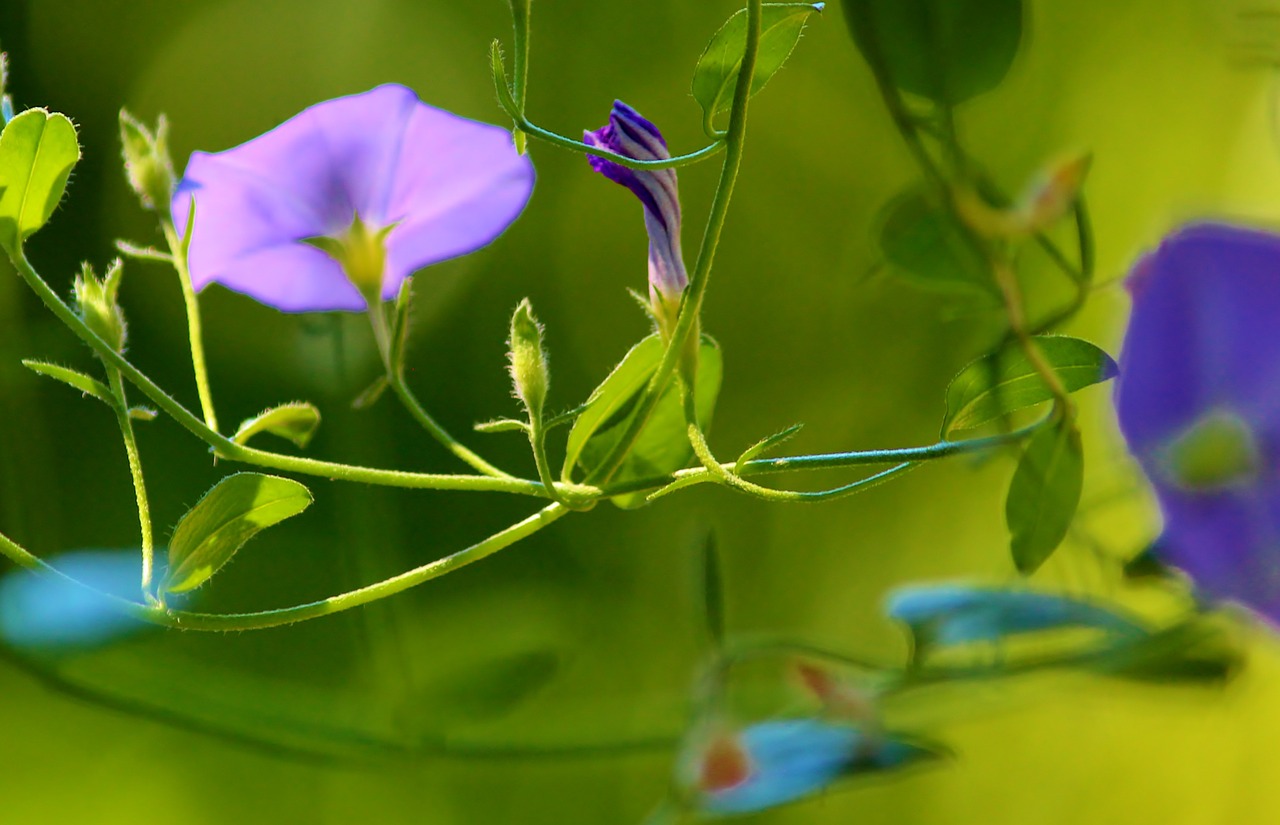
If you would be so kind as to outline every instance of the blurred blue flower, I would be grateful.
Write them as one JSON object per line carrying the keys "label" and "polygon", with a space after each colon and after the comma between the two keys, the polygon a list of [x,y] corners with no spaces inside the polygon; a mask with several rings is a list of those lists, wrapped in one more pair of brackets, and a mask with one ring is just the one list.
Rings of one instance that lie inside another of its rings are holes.
{"label": "blurred blue flower", "polygon": [[918,645],[947,646],[979,642],[996,642],[1010,636],[1065,627],[1095,628],[1121,636],[1141,636],[1146,632],[1140,625],[1113,611],[1078,599],[1020,588],[999,588],[958,583],[946,583],[931,585],[916,585],[899,588],[890,593],[885,602],[886,615],[906,624],[912,629]]}
{"label": "blurred blue flower", "polygon": [[1121,356],[1116,402],[1121,431],[1156,490],[1165,524],[1155,551],[1161,560],[1186,571],[1206,593],[1243,602],[1275,621],[1280,621],[1280,236],[1259,230],[1209,223],[1192,225],[1175,232],[1138,262],[1128,282],[1134,305]]}
{"label": "blurred blue flower", "polygon": [[[670,325],[674,320],[682,294],[689,283],[681,249],[681,215],[676,169],[634,170],[603,158],[589,156],[588,161],[594,170],[631,190],[643,204],[646,229],[649,237],[649,281],[651,305],[660,323]],[[657,127],[625,103],[615,101],[607,124],[598,130],[584,132],[584,142],[636,160],[659,160],[671,157],[666,142]]]}
{"label": "blurred blue flower", "polygon": [[[102,597],[71,582],[42,573],[17,568],[0,578],[0,642],[21,650],[48,652],[95,647],[155,626],[126,615]],[[137,600],[141,573],[141,555],[135,547],[130,550],[81,550],[64,553],[49,560],[59,571],[97,590],[126,599]]]}
{"label": "blurred blue flower", "polygon": [[530,195],[535,177],[529,159],[517,153],[507,129],[471,121],[422,103],[409,88],[391,84],[314,105],[269,132],[232,149],[214,154],[194,152],[171,205],[179,230],[185,233],[190,198],[196,198],[196,214],[189,259],[192,283],[198,290],[215,281],[283,311],[363,310],[371,300],[395,298],[404,279],[426,265],[475,250],[493,240],[518,216]]}
{"label": "blurred blue flower", "polygon": [[[815,719],[793,719],[761,722],[745,728],[736,739],[746,760],[747,769],[740,781],[699,789],[698,805],[705,814],[730,815],[758,811],[801,799],[822,792],[839,779],[857,773],[890,770],[931,755],[931,751],[898,739],[869,735],[852,726],[837,724]],[[707,752],[723,754],[723,747]]]}

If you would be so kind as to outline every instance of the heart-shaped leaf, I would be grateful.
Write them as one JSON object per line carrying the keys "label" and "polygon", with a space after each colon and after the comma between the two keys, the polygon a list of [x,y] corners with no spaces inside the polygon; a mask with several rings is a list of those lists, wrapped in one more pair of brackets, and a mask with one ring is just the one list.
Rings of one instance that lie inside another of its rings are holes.
{"label": "heart-shaped leaf", "polygon": [[12,255],[26,239],[46,223],[60,200],[72,169],[81,157],[75,128],[69,119],[63,115],[36,108],[26,110],[9,121],[0,135],[0,231],[0,246]]}

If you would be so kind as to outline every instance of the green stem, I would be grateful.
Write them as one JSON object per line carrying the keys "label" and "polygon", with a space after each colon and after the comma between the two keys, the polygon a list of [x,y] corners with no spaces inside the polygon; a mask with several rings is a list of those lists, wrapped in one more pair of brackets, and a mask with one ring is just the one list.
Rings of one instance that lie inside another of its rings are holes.
{"label": "green stem", "polygon": [[682,301],[679,316],[663,356],[621,438],[595,472],[587,479],[587,483],[605,483],[620,467],[658,403],[688,345],[698,328],[702,305],[743,157],[748,105],[761,34],[761,0],[748,0],[746,38],[743,57],[735,89],[728,128],[725,139],[726,155],[696,262]]}
{"label": "green stem", "polygon": [[417,422],[434,438],[458,458],[482,474],[496,479],[515,480],[513,476],[492,465],[457,440],[429,414],[405,382],[400,366],[392,362],[390,333],[385,313],[384,304],[371,302],[368,314],[384,367],[388,384]]}
{"label": "green stem", "polygon": [[242,445],[210,428],[98,336],[79,317],[44,281],[19,249],[11,260],[25,281],[54,315],[93,350],[108,366],[119,370],[123,378],[138,387],[157,407],[198,438],[210,446],[219,457],[262,467],[339,480],[409,488],[500,492],[545,497],[542,484],[537,481],[507,477],[480,477],[472,475],[432,474],[380,469],[279,454]]}
{"label": "green stem", "polygon": [[[529,55],[530,23],[530,14],[531,0],[510,0],[513,22],[514,54],[514,81],[512,90],[513,102],[517,111],[523,115],[526,103]],[[515,134],[516,147],[520,154],[525,154],[525,133],[518,129]]]}
{"label": "green stem", "polygon": [[182,291],[187,319],[189,340],[194,376],[205,423],[208,429],[215,432],[219,430],[207,372],[203,341],[201,315],[197,296],[193,287],[188,266],[188,258],[190,231],[185,239],[180,239],[172,222],[166,219],[162,225]]}
{"label": "green stem", "polygon": [[149,594],[154,572],[154,547],[149,502],[138,447],[123,383],[119,370],[109,366],[106,369],[114,402],[113,407],[126,451],[133,486],[140,525],[142,565],[141,576],[141,589],[144,594]]}
{"label": "green stem", "polygon": [[0,552],[25,569],[55,576],[99,597],[116,609],[132,617],[158,625],[182,629],[221,632],[255,630],[292,624],[338,613],[394,595],[492,555],[553,523],[571,511],[557,503],[552,503],[529,517],[463,550],[379,582],[326,599],[285,608],[247,613],[223,614],[197,613],[146,606],[99,591],[59,571],[0,533]]}
{"label": "green stem", "polygon": [[[388,383],[408,411],[421,426],[455,456],[485,476],[495,481],[510,482],[517,482],[522,485],[532,484],[542,489],[539,483],[517,478],[494,466],[457,440],[430,415],[418,400],[406,383],[402,374],[393,371],[388,374]],[[464,476],[468,478],[477,478],[473,476]]]}
{"label": "green stem", "polygon": [[[957,455],[976,453],[1019,442],[1053,419],[1049,416],[1023,428],[996,435],[962,441],[944,441],[920,447],[805,455],[750,460],[740,466],[735,463],[721,463],[722,470],[739,476],[802,471],[827,470],[879,464],[895,464],[891,468],[847,486],[869,486],[906,471],[921,462],[937,460]],[[680,470],[670,474],[631,480],[603,486],[598,495],[603,498],[649,490],[664,492],[666,487],[679,488],[717,480],[714,474],[704,466]]]}

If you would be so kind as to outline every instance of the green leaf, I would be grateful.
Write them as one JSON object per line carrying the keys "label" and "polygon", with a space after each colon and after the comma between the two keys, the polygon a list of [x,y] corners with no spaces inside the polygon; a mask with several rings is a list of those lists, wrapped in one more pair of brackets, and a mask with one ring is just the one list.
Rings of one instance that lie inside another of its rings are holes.
{"label": "green leaf", "polygon": [[[742,9],[733,14],[711,40],[699,59],[694,72],[692,94],[703,110],[705,121],[709,124],[715,115],[730,108],[745,49],[747,23],[746,10]],[[750,93],[754,95],[761,90],[787,59],[800,37],[809,15],[823,10],[824,3],[781,3],[763,5],[760,40]]]}
{"label": "green leaf", "polygon": [[843,0],[846,19],[856,44],[870,66],[899,89],[947,105],[955,105],[998,86],[1009,71],[1019,47],[1023,25],[1022,0]]}
{"label": "green leaf", "polygon": [[164,592],[181,593],[199,587],[225,565],[244,544],[261,530],[300,513],[310,505],[313,498],[305,486],[293,480],[255,473],[239,473],[223,479],[183,516],[175,529],[169,546],[167,574],[162,585]]}
{"label": "green leaf", "polygon": [[110,392],[104,384],[85,374],[71,369],[46,362],[24,359],[21,363],[26,367],[34,372],[54,379],[97,399],[110,406],[114,405]]}
{"label": "green leaf", "polygon": [[6,124],[0,136],[0,211],[0,246],[13,255],[23,242],[47,222],[62,196],[70,173],[81,156],[75,128],[67,117],[38,108],[25,110]]}
{"label": "green leaf", "polygon": [[[623,463],[613,477],[614,482],[667,474],[688,466],[694,455],[689,443],[678,383],[673,380],[658,402]],[[718,344],[708,336],[702,336],[695,392],[695,405],[700,426],[706,431],[709,426],[722,379],[723,361]],[[634,407],[625,417],[594,435],[582,449],[579,463],[589,472],[605,459],[627,428]],[[613,497],[613,504],[626,509],[643,506],[648,494],[643,492]]]}
{"label": "green leaf", "polygon": [[[973,429],[1014,411],[1053,399],[1053,395],[1019,345],[1011,343],[999,351],[975,360],[967,365],[953,379],[946,390],[946,410],[942,430],[944,438],[956,431]],[[1066,336],[1036,336],[1035,340],[1045,360],[1051,365],[1069,393],[1111,379],[1118,374],[1118,365],[1108,354],[1090,342]]]}
{"label": "green leaf", "polygon": [[320,424],[321,416],[317,408],[306,402],[293,402],[266,410],[259,414],[243,421],[231,439],[239,444],[244,444],[256,434],[266,432],[290,440],[300,448],[305,448],[311,440]]}
{"label": "green leaf", "polygon": [[883,253],[890,264],[915,285],[932,290],[973,292],[994,296],[996,292],[994,276],[967,229],[961,225],[951,212],[922,187],[916,185],[889,201],[881,212],[879,242]]}
{"label": "green leaf", "polygon": [[568,435],[563,475],[567,479],[572,468],[577,464],[586,443],[604,424],[612,419],[647,383],[659,364],[664,350],[663,343],[657,335],[651,335],[634,346],[589,397]]}
{"label": "green leaf", "polygon": [[1063,540],[1079,503],[1083,478],[1083,456],[1079,431],[1075,427],[1057,424],[1040,428],[1030,439],[1014,474],[1006,500],[1006,520],[1011,536],[1011,548],[1014,561],[1020,573],[1029,575],[1037,570]]}

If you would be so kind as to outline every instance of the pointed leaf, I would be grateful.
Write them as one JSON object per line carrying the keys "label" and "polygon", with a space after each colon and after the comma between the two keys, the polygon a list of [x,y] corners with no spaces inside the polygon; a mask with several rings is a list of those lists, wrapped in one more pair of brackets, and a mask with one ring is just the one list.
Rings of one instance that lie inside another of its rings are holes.
{"label": "pointed leaf", "polygon": [[381,397],[388,388],[389,383],[385,375],[378,377],[365,389],[359,393],[351,403],[352,409],[363,410],[372,407]]}
{"label": "pointed leaf", "polygon": [[29,369],[37,373],[57,380],[101,401],[111,407],[114,403],[107,387],[95,379],[78,371],[46,362],[24,359],[21,363]]}
{"label": "pointed leaf", "polygon": [[[713,37],[701,56],[695,69],[691,93],[704,111],[705,120],[709,123],[715,115],[730,108],[745,49],[747,23],[746,10],[735,12]],[[783,65],[799,39],[809,15],[823,10],[824,3],[780,3],[763,5],[760,40],[750,93],[755,95]]]}
{"label": "pointed leaf", "polygon": [[244,444],[256,434],[266,432],[290,440],[300,448],[305,448],[313,437],[320,423],[321,417],[317,408],[307,402],[293,402],[266,410],[242,423],[232,438],[237,444]]}
{"label": "pointed leaf", "polygon": [[564,473],[566,477],[577,463],[588,440],[623,408],[647,383],[660,362],[663,352],[663,344],[657,335],[651,335],[635,345],[606,378],[591,394],[571,429],[567,439]]}
{"label": "pointed leaf", "polygon": [[306,487],[294,480],[254,473],[240,473],[225,478],[216,485],[179,521],[171,539],[168,557],[168,571],[162,587],[168,593],[180,593],[199,587],[229,561],[243,544],[263,529],[300,513],[310,505],[312,497]]}
{"label": "pointed leaf", "polygon": [[80,158],[80,150],[75,129],[70,120],[63,115],[37,108],[26,110],[9,121],[0,135],[0,211],[0,246],[13,254],[22,242],[46,223],[60,200],[71,171]]}
{"label": "pointed leaf", "polygon": [[[614,482],[667,474],[688,466],[694,455],[688,440],[686,423],[677,382],[672,381],[655,407],[623,463],[613,477]],[[723,369],[723,361],[718,344],[708,336],[702,338],[695,392],[695,402],[699,423],[704,431],[708,429],[720,387]],[[620,421],[596,433],[582,449],[580,463],[589,473],[607,456],[627,428],[632,410]],[[635,493],[615,497],[610,501],[626,510],[646,503],[647,493]]]}
{"label": "pointed leaf", "polygon": [[[946,392],[947,408],[942,430],[944,438],[951,432],[975,428],[1016,410],[1051,400],[1053,394],[1019,346],[1011,344],[1000,351],[971,362],[952,380]],[[1036,336],[1036,340],[1041,352],[1069,392],[1111,379],[1118,374],[1118,364],[1105,352],[1090,342],[1065,336]]]}
{"label": "pointed leaf", "polygon": [[1022,36],[1023,12],[1021,0],[843,0],[846,20],[856,44],[870,65],[887,75],[887,80],[902,90],[945,105],[955,105],[998,86],[1008,72],[1017,53]]}
{"label": "pointed leaf", "polygon": [[1031,438],[1013,476],[1006,500],[1006,519],[1011,536],[1011,549],[1017,569],[1025,576],[1035,572],[1053,552],[1065,537],[1078,505],[1083,481],[1083,456],[1079,431],[1073,426],[1059,425],[1040,428]]}
{"label": "pointed leaf", "polygon": [[879,244],[886,259],[896,271],[916,286],[926,289],[951,292],[959,291],[995,296],[995,281],[989,266],[980,253],[968,230],[958,222],[954,215],[923,188],[915,186],[898,195],[885,205],[880,220]]}
{"label": "pointed leaf", "polygon": [[746,449],[738,458],[735,463],[738,473],[742,473],[743,465],[791,439],[804,427],[803,423],[796,423],[757,442]]}

